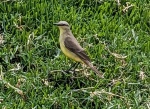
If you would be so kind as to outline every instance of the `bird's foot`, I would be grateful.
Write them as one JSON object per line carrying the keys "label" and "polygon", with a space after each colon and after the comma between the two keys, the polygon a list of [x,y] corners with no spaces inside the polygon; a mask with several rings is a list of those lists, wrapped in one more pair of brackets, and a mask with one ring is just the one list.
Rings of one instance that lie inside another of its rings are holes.
{"label": "bird's foot", "polygon": [[75,73],[75,70],[63,70],[63,72],[68,73]]}

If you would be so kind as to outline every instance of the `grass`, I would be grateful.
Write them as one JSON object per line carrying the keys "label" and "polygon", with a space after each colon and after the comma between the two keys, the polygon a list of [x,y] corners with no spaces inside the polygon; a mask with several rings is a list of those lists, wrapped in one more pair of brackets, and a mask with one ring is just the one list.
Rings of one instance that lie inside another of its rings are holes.
{"label": "grass", "polygon": [[[66,108],[70,109],[79,108],[90,109],[94,108],[123,109],[129,108],[136,109],[150,109],[150,4],[149,0],[124,0],[120,2],[120,6],[115,0],[110,1],[106,0],[96,1],[98,0],[59,0],[55,1],[45,0],[2,0],[0,3],[0,23],[1,27],[0,50],[0,108],[4,109],[15,108],[43,108]],[[59,31],[57,27],[53,26],[53,23],[61,20],[65,20],[71,24],[71,28],[73,33],[80,43],[86,50],[95,66],[105,74],[105,79],[101,79],[89,69],[81,65],[78,68],[79,71],[74,74],[70,73],[71,74],[62,73],[61,70],[69,68],[73,62],[64,56],[60,49],[58,41]]]}

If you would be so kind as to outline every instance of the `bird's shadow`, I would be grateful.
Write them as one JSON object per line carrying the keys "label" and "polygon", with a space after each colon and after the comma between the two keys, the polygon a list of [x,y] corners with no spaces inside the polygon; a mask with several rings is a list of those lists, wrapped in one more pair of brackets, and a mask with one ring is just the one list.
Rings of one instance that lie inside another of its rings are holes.
{"label": "bird's shadow", "polygon": [[48,73],[48,77],[47,78],[48,82],[52,83],[53,81],[53,87],[56,88],[60,87],[61,85],[61,87],[64,86],[64,88],[67,84],[68,85],[72,88],[74,89],[79,88],[77,84],[81,83],[80,84],[80,86],[82,86],[85,84],[81,82],[78,82],[80,77],[81,76],[77,76],[79,75],[78,72],[72,71],[74,70],[66,71],[62,70],[60,71],[56,73],[55,72],[55,76],[54,73]]}

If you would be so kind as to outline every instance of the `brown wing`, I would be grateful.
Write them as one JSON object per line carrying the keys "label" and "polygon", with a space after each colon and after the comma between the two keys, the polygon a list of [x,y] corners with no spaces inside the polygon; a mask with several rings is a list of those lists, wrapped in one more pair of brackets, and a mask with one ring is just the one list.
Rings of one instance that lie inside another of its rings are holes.
{"label": "brown wing", "polygon": [[74,42],[72,38],[68,37],[66,37],[64,43],[65,47],[69,50],[74,53],[82,59],[83,61],[86,60],[90,61],[90,59],[86,53],[76,41],[76,39]]}

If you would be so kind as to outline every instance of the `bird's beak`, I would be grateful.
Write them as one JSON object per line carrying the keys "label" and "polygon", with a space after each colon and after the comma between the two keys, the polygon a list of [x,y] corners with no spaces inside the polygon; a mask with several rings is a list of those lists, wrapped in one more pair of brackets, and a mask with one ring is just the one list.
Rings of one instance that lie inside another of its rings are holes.
{"label": "bird's beak", "polygon": [[53,25],[59,26],[59,23],[53,23]]}

